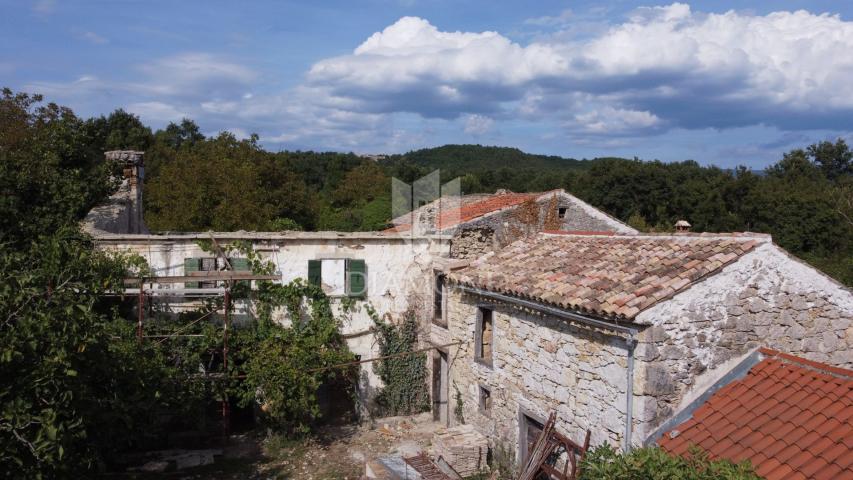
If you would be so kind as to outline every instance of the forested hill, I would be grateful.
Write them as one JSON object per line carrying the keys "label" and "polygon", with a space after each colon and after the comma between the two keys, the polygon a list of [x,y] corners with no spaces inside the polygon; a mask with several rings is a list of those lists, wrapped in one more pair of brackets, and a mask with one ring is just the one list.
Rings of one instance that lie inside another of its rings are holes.
{"label": "forested hill", "polygon": [[424,168],[445,170],[449,172],[459,172],[463,174],[477,171],[496,170],[503,168],[519,168],[543,170],[553,170],[581,168],[588,165],[588,161],[575,159],[526,153],[516,148],[506,147],[474,145],[457,145],[453,144],[433,148],[429,148],[412,151],[402,155],[390,155],[386,163],[403,160]]}

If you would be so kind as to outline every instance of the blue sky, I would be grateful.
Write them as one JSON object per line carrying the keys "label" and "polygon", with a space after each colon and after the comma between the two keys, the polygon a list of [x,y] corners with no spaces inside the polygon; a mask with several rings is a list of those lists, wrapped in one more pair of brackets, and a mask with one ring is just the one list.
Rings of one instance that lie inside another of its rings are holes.
{"label": "blue sky", "polygon": [[582,158],[613,155],[670,161],[688,159],[729,168],[741,164],[759,168],[777,160],[783,152],[821,139],[853,138],[853,2],[784,0],[753,2],[701,1],[687,3],[555,1],[523,2],[411,0],[318,2],[0,1],[0,85],[44,95],[84,116],[105,114],[119,107],[135,113],[155,129],[189,116],[209,135],[227,129],[242,137],[257,132],[267,148],[354,151],[360,153],[394,153],[449,143],[476,143],[519,147],[526,151]]}

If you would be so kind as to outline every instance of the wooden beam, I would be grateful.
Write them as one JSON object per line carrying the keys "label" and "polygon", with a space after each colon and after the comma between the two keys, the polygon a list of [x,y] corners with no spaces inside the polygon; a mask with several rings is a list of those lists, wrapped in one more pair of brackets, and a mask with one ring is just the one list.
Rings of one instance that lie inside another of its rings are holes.
{"label": "wooden beam", "polygon": [[249,272],[223,271],[202,271],[198,272],[189,272],[189,275],[179,276],[171,276],[132,278],[126,278],[124,283],[133,285],[153,283],[165,284],[163,283],[181,283],[203,281],[220,281],[243,280],[267,280],[272,281],[277,280],[281,280],[281,275],[260,275]]}

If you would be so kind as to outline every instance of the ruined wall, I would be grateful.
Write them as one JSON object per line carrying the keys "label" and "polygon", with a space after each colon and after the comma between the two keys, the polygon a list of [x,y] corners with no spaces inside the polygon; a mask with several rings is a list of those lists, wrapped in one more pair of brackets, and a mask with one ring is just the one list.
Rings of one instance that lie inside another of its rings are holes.
{"label": "ruined wall", "polygon": [[530,234],[541,231],[545,228],[544,222],[554,195],[557,197],[556,208],[566,208],[565,218],[559,220],[559,230],[574,231],[608,231],[627,234],[637,233],[636,230],[565,192],[558,192],[554,194],[544,194],[536,200],[539,210],[537,224],[528,226],[519,222],[518,205],[491,213],[465,223],[456,229],[453,235],[451,251],[451,257],[463,259],[475,259],[488,252],[501,248],[518,239],[525,231]]}
{"label": "ruined wall", "polygon": [[480,227],[466,227],[456,232],[451,240],[450,257],[460,259],[476,259],[488,252],[495,250],[498,246],[494,231],[491,227],[484,226]]}
{"label": "ruined wall", "polygon": [[671,414],[697,395],[748,352],[762,346],[847,369],[853,367],[853,293],[812,268],[791,257],[774,245],[765,243],[716,275],[667,301],[641,313],[635,321],[653,325],[640,335],[640,343],[637,348],[639,394],[646,394],[658,404],[645,407],[657,413],[650,425],[658,425]]}
{"label": "ruined wall", "polygon": [[[490,438],[518,451],[519,412],[525,412],[539,418],[547,418],[550,411],[556,410],[558,418],[557,429],[575,440],[582,441],[587,428],[592,431],[591,443],[595,445],[608,442],[618,447],[624,435],[626,404],[627,358],[623,340],[613,335],[570,324],[564,320],[522,311],[507,305],[496,305],[494,310],[493,363],[491,368],[474,360],[474,337],[479,299],[455,290],[448,300],[448,329],[432,326],[433,344],[462,340],[465,344],[450,349],[450,416],[453,424],[457,388],[463,400],[464,419]],[[479,384],[491,389],[492,407],[488,414],[479,411]]]}
{"label": "ruined wall", "polygon": [[[435,257],[446,256],[446,246],[430,239],[408,239],[371,234],[337,234],[330,232],[305,233],[288,235],[245,234],[244,236],[263,257],[273,262],[281,273],[283,282],[289,282],[297,278],[308,278],[308,260],[328,258],[365,259],[367,272],[367,301],[371,304],[381,316],[394,320],[420,298],[431,298],[432,263]],[[135,252],[146,258],[154,274],[158,276],[184,276],[184,258],[214,256],[209,252],[203,251],[196,242],[210,237],[189,234],[165,237],[156,235],[124,236],[101,236],[96,239],[99,249]],[[355,310],[344,316],[342,331],[349,347],[355,354],[368,358],[378,355],[378,348],[371,328],[373,324],[364,308],[364,301],[357,301]],[[180,297],[156,297],[156,308],[173,313],[197,308],[197,304]],[[362,366],[362,393],[369,398],[381,384],[370,364]],[[236,320],[250,316],[250,304],[237,304]],[[229,243],[229,238],[240,239],[240,233],[227,233],[217,237],[223,246]],[[276,319],[286,325],[291,321],[282,310]],[[341,314],[341,298],[332,298],[333,307]],[[171,284],[163,288],[184,288],[183,284]]]}

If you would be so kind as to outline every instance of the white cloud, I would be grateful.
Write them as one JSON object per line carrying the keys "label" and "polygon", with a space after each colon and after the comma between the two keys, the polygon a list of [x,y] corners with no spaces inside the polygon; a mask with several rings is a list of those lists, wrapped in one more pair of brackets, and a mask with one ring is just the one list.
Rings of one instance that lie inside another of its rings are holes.
{"label": "white cloud", "polygon": [[[369,36],[346,55],[319,60],[309,69],[302,84],[283,90],[264,81],[269,77],[239,61],[203,52],[190,52],[152,60],[131,71],[132,80],[103,79],[88,74],[66,83],[38,83],[27,89],[61,99],[94,99],[114,109],[119,98],[154,127],[189,116],[211,131],[237,125],[260,134],[263,141],[305,148],[329,148],[360,151],[395,151],[430,141],[432,128],[483,136],[505,120],[560,127],[552,133],[580,144],[588,140],[598,145],[624,145],[629,137],[653,135],[673,129],[700,130],[762,125],[787,130],[831,128],[851,131],[853,121],[853,24],[833,15],[799,11],[754,15],[733,11],[717,14],[694,12],[687,4],[677,4],[636,9],[623,22],[592,30],[579,37],[555,35],[520,44],[495,31],[475,32],[443,31],[421,18],[405,17]],[[566,10],[552,17],[533,19],[526,24],[569,30],[584,20]]]}
{"label": "white cloud", "polygon": [[56,8],[56,0],[37,0],[33,5],[33,10],[36,14],[43,15],[49,15],[55,12]]}
{"label": "white cloud", "polygon": [[100,45],[109,43],[109,39],[98,34],[90,31],[86,31],[81,34],[81,38],[94,44]]}
{"label": "white cloud", "polygon": [[126,110],[139,116],[144,122],[149,123],[162,124],[170,122],[179,122],[181,119],[189,117],[187,113],[180,111],[177,107],[163,102],[153,101],[149,102],[138,102],[127,105]]}
{"label": "white cloud", "polygon": [[[644,113],[633,121],[652,121],[690,128],[721,128],[761,123],[796,129],[792,123],[813,122],[833,123],[846,116],[848,126],[853,125],[853,46],[853,22],[846,22],[836,15],[816,15],[805,11],[777,12],[762,16],[731,11],[719,14],[696,13],[686,3],[638,9],[624,22],[582,41],[536,41],[523,46],[495,32],[445,32],[418,17],[405,17],[369,37],[350,54],[314,63],[308,74],[308,85],[351,102],[354,109],[365,112],[415,112],[427,117],[446,117],[504,111],[511,112],[535,89],[544,97],[540,104],[550,103],[567,94],[584,93],[615,111]],[[563,111],[571,119],[585,111]],[[571,18],[566,11],[555,18]]]}
{"label": "white cloud", "polygon": [[475,115],[468,115],[465,121],[464,128],[464,132],[473,135],[481,135],[487,133],[492,127],[495,121],[491,118],[486,116],[474,114]]}
{"label": "white cloud", "polygon": [[571,9],[566,9],[555,16],[544,16],[526,19],[523,24],[538,26],[547,26],[547,27],[564,25],[576,17]]}
{"label": "white cloud", "polygon": [[244,88],[257,78],[256,72],[243,65],[218,56],[206,53],[186,53],[155,60],[149,63],[141,65],[137,69],[148,79],[135,85],[141,91],[159,95],[197,96],[211,98],[222,92],[232,94],[235,87]]}
{"label": "white cloud", "polygon": [[572,128],[582,133],[607,136],[634,135],[653,130],[661,126],[661,119],[647,111],[628,110],[606,106],[601,109],[575,114],[573,120]]}

